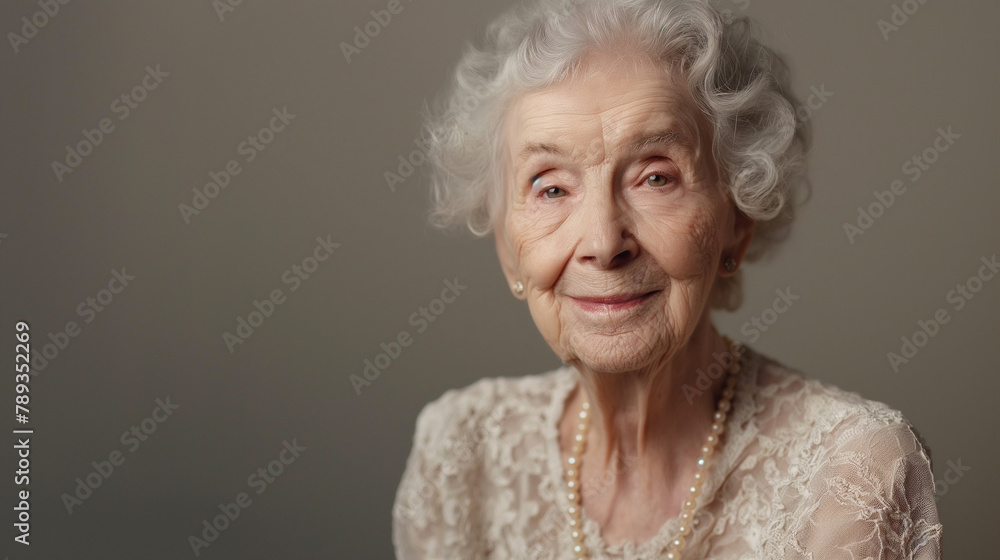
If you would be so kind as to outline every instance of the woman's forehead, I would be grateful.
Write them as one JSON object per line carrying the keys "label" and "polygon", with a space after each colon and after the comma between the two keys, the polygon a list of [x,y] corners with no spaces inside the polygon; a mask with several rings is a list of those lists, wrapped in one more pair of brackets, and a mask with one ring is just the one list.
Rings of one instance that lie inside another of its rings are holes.
{"label": "woman's forehead", "polygon": [[680,142],[694,143],[699,111],[684,81],[651,59],[635,56],[618,56],[607,54],[593,54],[584,59],[567,79],[542,89],[526,92],[516,97],[510,106],[506,120],[509,141],[514,154],[519,154],[526,145],[565,142],[575,139],[603,138],[605,142],[631,142],[635,136],[665,129],[673,130]]}
{"label": "woman's forehead", "polygon": [[608,149],[626,153],[656,143],[691,149],[699,142],[698,108],[683,89],[664,76],[651,74],[618,81],[599,76],[591,80],[568,82],[519,96],[511,106],[505,127],[508,153],[516,166],[542,153],[570,159],[599,156],[596,152]]}

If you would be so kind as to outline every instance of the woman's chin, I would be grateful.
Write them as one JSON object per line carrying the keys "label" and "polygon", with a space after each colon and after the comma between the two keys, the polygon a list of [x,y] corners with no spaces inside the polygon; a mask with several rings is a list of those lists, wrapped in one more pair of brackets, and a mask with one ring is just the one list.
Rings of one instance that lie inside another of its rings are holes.
{"label": "woman's chin", "polygon": [[644,336],[634,333],[610,335],[582,334],[574,335],[560,354],[564,362],[596,372],[609,373],[623,373],[632,372],[648,366],[654,362],[657,356],[661,355],[665,340],[650,340],[650,336]]}

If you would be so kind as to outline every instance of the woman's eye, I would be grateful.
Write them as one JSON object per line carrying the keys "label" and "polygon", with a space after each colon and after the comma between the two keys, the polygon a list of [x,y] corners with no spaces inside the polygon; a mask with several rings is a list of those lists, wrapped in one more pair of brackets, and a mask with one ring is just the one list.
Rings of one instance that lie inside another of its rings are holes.
{"label": "woman's eye", "polygon": [[652,187],[661,187],[666,186],[672,181],[672,177],[662,174],[653,174],[648,176],[646,180],[646,184]]}
{"label": "woman's eye", "polygon": [[543,177],[539,174],[532,178],[531,185],[534,196],[543,196],[548,199],[559,198],[566,195],[566,191],[558,187],[551,186],[546,188],[543,184]]}
{"label": "woman's eye", "polygon": [[542,194],[547,198],[551,199],[560,197],[565,196],[566,192],[562,189],[558,187],[551,187],[544,190]]}

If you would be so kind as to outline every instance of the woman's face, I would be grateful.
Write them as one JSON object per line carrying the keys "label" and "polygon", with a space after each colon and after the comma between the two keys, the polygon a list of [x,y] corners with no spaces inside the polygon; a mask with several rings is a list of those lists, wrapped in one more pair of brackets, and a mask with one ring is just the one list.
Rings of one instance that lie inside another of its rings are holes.
{"label": "woman's face", "polygon": [[721,186],[711,150],[710,129],[681,82],[676,84],[651,62],[592,57],[569,81],[516,98],[505,120],[507,195],[505,217],[497,229],[497,249],[509,282],[522,281],[532,317],[547,342],[564,361],[608,372],[629,371],[669,359],[688,340],[700,320],[707,320],[707,302],[714,280],[723,272],[722,257],[732,254],[739,262],[749,240],[752,224],[738,215]]}

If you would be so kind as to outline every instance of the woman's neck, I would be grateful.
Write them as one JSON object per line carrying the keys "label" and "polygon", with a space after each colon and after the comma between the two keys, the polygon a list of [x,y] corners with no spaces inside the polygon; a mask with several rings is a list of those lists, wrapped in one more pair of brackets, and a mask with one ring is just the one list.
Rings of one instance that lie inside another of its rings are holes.
{"label": "woman's neck", "polygon": [[582,389],[572,398],[574,409],[578,411],[584,399],[590,402],[590,418],[584,462],[591,461],[590,471],[604,472],[622,457],[632,466],[617,475],[619,481],[641,492],[661,492],[691,482],[683,478],[691,474],[697,457],[710,429],[717,400],[732,356],[728,344],[713,328],[706,314],[689,340],[676,352],[662,361],[641,370],[625,373],[603,373],[576,365],[582,379]]}

